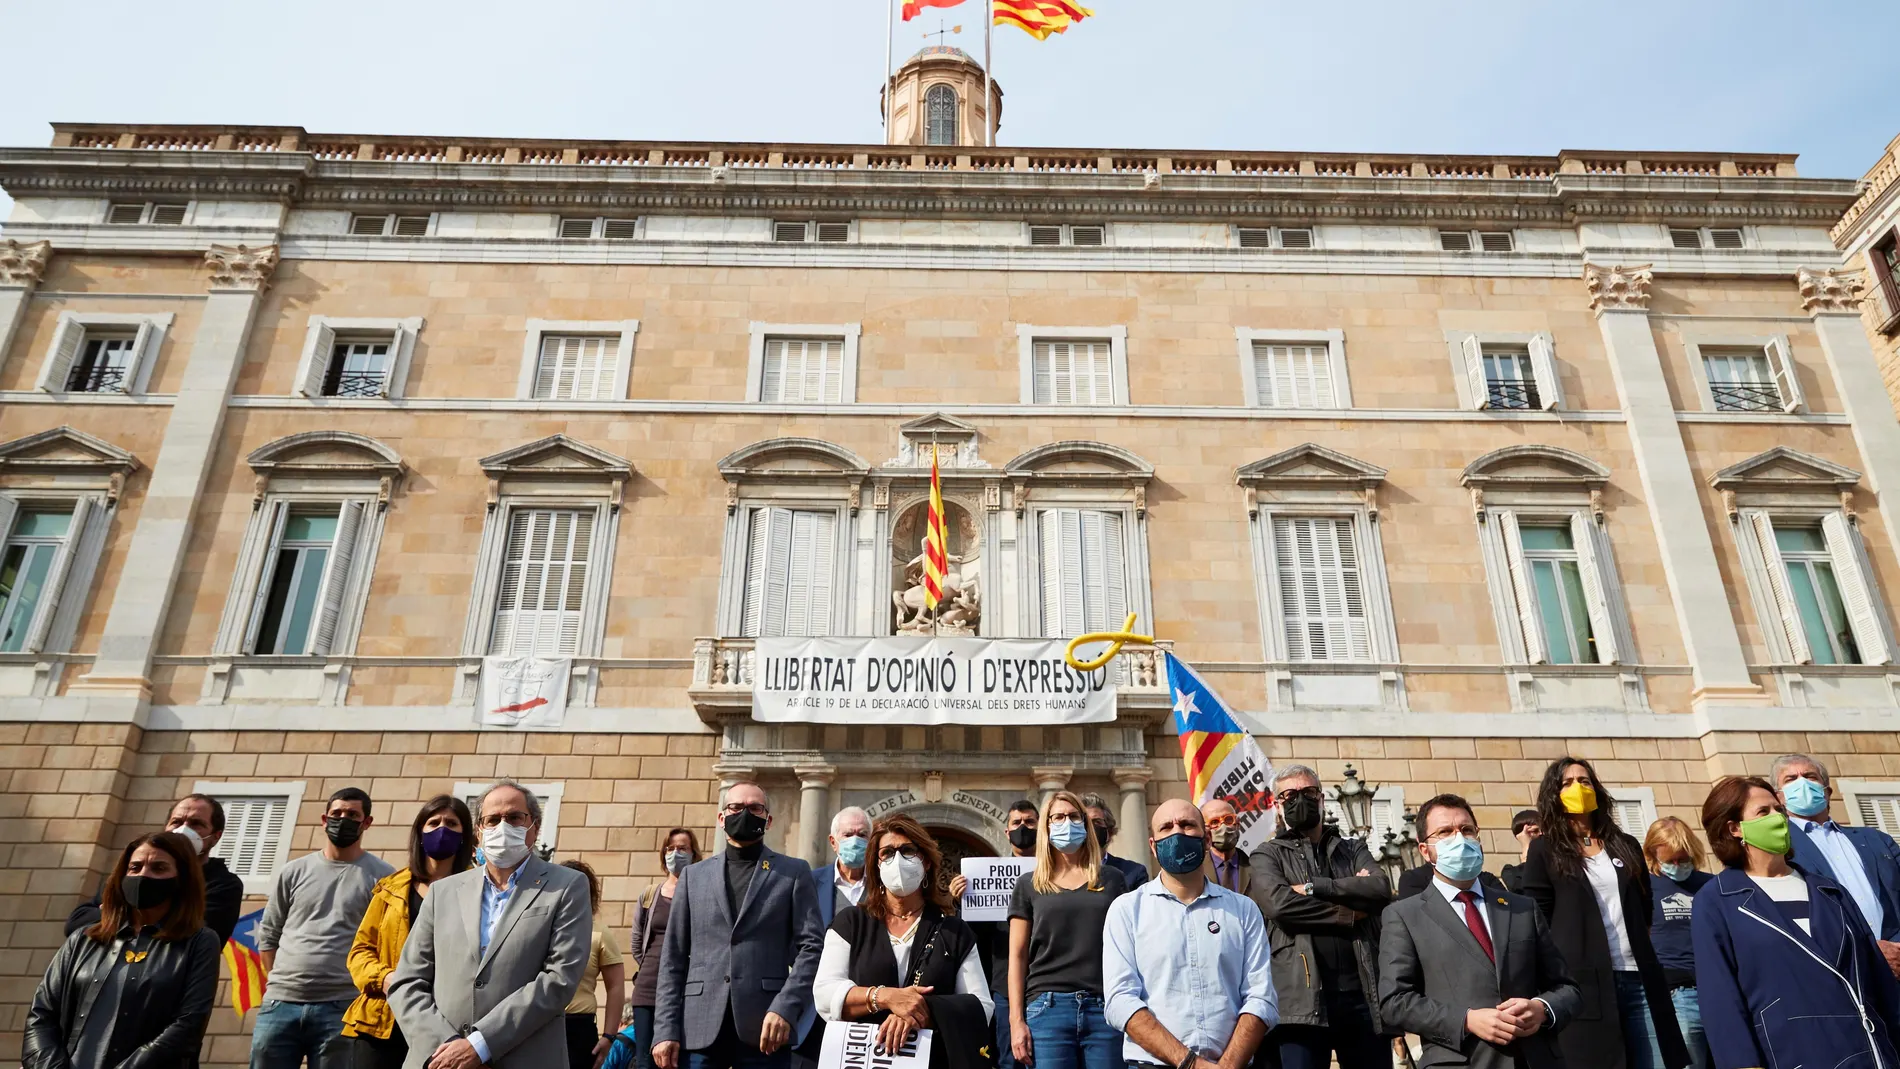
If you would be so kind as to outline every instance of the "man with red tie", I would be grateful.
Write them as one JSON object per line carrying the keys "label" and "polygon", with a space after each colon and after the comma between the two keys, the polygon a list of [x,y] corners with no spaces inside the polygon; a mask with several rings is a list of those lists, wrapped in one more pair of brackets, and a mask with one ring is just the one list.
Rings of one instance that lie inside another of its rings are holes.
{"label": "man with red tie", "polygon": [[1418,809],[1416,830],[1426,860],[1434,866],[1434,880],[1429,888],[1384,910],[1378,974],[1378,996],[1382,1019],[1390,1026],[1420,1035],[1429,1049],[1422,1062],[1467,1064],[1476,1069],[1559,1069],[1564,1063],[1552,1033],[1577,1018],[1581,997],[1532,899],[1477,883],[1484,859],[1474,812],[1462,797],[1446,794],[1429,799]]}

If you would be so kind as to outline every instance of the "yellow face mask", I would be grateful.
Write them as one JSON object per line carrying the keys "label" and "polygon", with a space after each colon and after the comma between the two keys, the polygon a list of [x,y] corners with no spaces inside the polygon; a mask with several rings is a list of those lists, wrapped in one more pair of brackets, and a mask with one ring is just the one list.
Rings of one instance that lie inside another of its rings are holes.
{"label": "yellow face mask", "polygon": [[1576,782],[1562,788],[1560,798],[1568,814],[1585,814],[1595,811],[1598,807],[1596,792],[1588,783]]}

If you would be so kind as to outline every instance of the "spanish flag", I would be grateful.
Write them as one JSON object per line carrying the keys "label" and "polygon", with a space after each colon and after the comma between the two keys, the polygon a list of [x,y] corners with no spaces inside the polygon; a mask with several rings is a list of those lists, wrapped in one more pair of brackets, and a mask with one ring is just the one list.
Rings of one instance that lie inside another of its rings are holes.
{"label": "spanish flag", "polygon": [[925,597],[927,607],[934,611],[943,598],[943,582],[947,569],[947,540],[937,450],[933,442],[929,501],[927,512],[925,541],[923,546]]}
{"label": "spanish flag", "polygon": [[266,978],[261,955],[256,946],[256,929],[263,913],[262,908],[240,918],[222,952],[222,956],[231,973],[231,998],[233,1007],[240,1016],[261,1004],[266,986]]}
{"label": "spanish flag", "polygon": [[1014,25],[1040,40],[1045,40],[1052,34],[1066,32],[1070,25],[1095,14],[1092,10],[1066,0],[992,0],[994,25]]}
{"label": "spanish flag", "polygon": [[902,20],[908,21],[919,15],[926,8],[944,8],[956,6],[965,0],[904,0],[902,11]]}

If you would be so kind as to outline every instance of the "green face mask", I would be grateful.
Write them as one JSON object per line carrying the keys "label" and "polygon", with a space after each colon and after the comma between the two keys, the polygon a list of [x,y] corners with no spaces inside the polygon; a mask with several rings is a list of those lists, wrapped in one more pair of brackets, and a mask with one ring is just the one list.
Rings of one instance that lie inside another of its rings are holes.
{"label": "green face mask", "polygon": [[1786,816],[1778,812],[1771,812],[1760,817],[1740,822],[1740,832],[1743,842],[1770,853],[1785,855],[1789,853],[1791,846],[1791,832]]}

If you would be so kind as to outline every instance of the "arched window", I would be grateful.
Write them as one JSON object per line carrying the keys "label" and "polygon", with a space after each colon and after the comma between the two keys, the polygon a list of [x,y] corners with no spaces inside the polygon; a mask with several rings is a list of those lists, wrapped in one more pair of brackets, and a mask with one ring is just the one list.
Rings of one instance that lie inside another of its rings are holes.
{"label": "arched window", "polygon": [[926,94],[927,135],[926,143],[932,145],[954,145],[958,143],[958,98],[953,88],[945,84],[939,84],[929,89]]}

